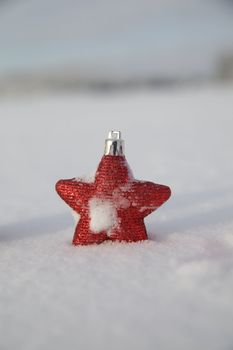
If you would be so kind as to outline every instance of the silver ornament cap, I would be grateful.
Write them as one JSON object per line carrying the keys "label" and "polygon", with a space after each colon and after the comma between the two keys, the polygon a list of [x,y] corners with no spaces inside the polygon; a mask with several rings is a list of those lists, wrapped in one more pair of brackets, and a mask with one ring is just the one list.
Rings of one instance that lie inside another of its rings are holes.
{"label": "silver ornament cap", "polygon": [[121,156],[125,155],[124,154],[124,140],[121,139],[121,132],[119,131],[111,131],[108,133],[108,137],[105,141],[105,146],[104,155]]}

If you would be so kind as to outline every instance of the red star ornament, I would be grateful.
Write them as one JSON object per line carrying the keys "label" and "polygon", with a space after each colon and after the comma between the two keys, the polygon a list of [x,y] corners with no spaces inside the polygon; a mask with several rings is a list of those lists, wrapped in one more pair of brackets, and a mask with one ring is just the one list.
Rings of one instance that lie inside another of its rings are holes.
{"label": "red star ornament", "polygon": [[66,180],[61,180],[57,182],[56,187],[57,192],[62,199],[78,214],[79,218],[75,231],[73,239],[73,245],[86,245],[96,243],[100,243],[106,240],[133,242],[144,240],[148,238],[144,222],[144,218],[163,204],[171,196],[171,189],[167,186],[143,181],[135,180],[125,158],[123,148],[123,143],[120,132],[116,131],[111,131],[105,145],[105,154],[102,158],[95,175],[94,182],[88,182],[80,178],[74,178]]}

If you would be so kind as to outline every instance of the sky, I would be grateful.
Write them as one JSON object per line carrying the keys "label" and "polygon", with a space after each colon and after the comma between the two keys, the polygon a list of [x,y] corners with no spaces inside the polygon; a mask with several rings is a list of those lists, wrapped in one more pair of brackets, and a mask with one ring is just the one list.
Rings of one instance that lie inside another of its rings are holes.
{"label": "sky", "polygon": [[154,74],[166,76],[179,74],[207,74],[212,71],[219,55],[233,51],[232,37],[233,33],[233,9],[230,3],[214,0],[161,0],[154,2],[147,0],[121,0],[117,1],[97,0],[92,1],[74,0],[23,0],[6,3],[0,9],[0,74],[12,74],[16,72],[33,71],[57,71],[61,67],[85,73],[118,76],[126,75],[136,77]]}

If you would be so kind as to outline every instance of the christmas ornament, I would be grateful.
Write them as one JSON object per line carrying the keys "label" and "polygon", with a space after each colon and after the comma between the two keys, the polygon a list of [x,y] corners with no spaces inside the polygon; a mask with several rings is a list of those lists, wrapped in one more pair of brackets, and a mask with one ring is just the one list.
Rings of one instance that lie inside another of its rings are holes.
{"label": "christmas ornament", "polygon": [[105,144],[105,151],[92,182],[88,179],[76,178],[58,181],[56,185],[56,190],[59,195],[75,212],[79,216],[73,239],[73,245],[84,245],[96,243],[100,243],[106,240],[133,242],[148,239],[144,222],[144,218],[158,208],[170,197],[171,193],[170,188],[166,186],[143,181],[135,180],[124,156],[124,142],[119,131],[110,131]]}

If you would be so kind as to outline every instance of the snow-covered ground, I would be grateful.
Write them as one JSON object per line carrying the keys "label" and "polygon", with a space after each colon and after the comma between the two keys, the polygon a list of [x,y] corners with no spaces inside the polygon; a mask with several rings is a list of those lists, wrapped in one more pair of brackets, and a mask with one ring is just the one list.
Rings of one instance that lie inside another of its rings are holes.
{"label": "snow-covered ground", "polygon": [[[1,160],[0,191],[1,195],[0,258],[0,350],[85,349],[162,349],[192,350],[196,349],[229,350],[233,347],[233,215],[233,167],[232,160],[233,138],[233,87],[208,87],[198,90],[151,92],[129,92],[125,94],[31,97],[0,101],[0,148]],[[170,200],[156,212],[149,216],[146,221],[150,237],[150,241],[134,244],[107,243],[98,246],[76,247],[71,245],[74,225],[69,209],[59,198],[53,188],[58,179],[79,176],[94,170],[102,156],[105,136],[110,129],[121,130],[126,143],[126,155],[136,178],[146,179],[169,185],[173,192]]]}

